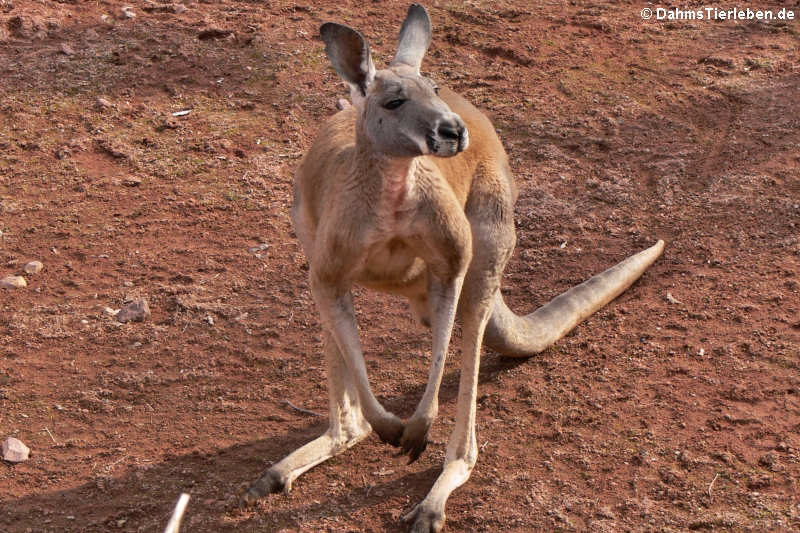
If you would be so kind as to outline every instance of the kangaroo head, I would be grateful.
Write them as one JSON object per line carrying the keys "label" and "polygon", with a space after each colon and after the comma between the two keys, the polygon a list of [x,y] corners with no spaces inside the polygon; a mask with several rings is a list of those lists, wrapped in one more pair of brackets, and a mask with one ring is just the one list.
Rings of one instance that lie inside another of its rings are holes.
{"label": "kangaroo head", "polygon": [[319,29],[326,46],[326,53],[336,71],[350,88],[351,100],[359,115],[360,127],[373,152],[394,157],[412,157],[428,154],[444,157],[453,156],[466,149],[468,142],[468,133],[463,121],[438,95],[438,88],[432,80],[420,74],[420,65],[429,45],[431,36],[431,23],[425,7],[412,3],[400,30],[398,49],[394,58],[386,69],[376,71],[371,58],[368,44],[362,35],[350,27],[328,22]]}

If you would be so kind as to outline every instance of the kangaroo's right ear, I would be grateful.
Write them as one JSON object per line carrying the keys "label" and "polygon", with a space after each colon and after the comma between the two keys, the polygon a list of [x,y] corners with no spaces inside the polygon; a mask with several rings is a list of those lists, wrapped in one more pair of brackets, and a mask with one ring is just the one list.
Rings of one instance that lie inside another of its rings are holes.
{"label": "kangaroo's right ear", "polygon": [[366,96],[367,87],[373,82],[375,75],[375,69],[371,58],[368,44],[362,35],[357,31],[347,26],[334,23],[324,23],[319,30],[322,40],[326,43],[325,51],[334,68],[340,76],[351,88],[351,96],[362,97]]}

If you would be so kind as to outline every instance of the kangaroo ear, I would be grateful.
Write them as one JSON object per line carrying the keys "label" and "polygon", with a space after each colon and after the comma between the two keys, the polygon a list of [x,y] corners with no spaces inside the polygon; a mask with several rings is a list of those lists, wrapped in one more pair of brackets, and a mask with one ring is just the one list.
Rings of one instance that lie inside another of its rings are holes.
{"label": "kangaroo ear", "polygon": [[395,65],[402,64],[410,66],[419,72],[420,66],[431,40],[431,21],[425,8],[418,4],[412,4],[408,10],[406,18],[401,27],[397,52],[391,64]]}
{"label": "kangaroo ear", "polygon": [[357,91],[360,96],[365,96],[367,88],[374,80],[375,70],[370,54],[367,42],[359,32],[347,26],[334,23],[324,23],[319,30],[322,40],[326,43],[325,51],[334,68],[343,80],[351,86],[351,92]]}

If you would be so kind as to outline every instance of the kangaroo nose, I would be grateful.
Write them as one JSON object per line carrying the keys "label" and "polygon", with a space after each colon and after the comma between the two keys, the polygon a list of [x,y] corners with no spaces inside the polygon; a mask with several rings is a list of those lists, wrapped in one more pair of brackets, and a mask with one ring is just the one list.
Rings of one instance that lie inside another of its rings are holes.
{"label": "kangaroo nose", "polygon": [[437,130],[437,135],[443,139],[452,140],[459,140],[462,138],[465,129],[463,125],[454,121],[440,124]]}

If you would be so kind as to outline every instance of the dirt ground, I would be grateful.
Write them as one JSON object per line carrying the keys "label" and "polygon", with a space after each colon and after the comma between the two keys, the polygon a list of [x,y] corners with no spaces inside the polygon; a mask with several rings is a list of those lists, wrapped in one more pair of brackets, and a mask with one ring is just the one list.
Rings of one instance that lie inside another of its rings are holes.
{"label": "dirt ground", "polygon": [[[30,259],[45,264],[24,289],[0,290],[0,439],[15,435],[33,450],[29,462],[0,464],[0,530],[7,532],[161,531],[180,492],[191,493],[184,532],[402,531],[400,517],[424,496],[440,470],[457,392],[457,352],[450,356],[432,442],[419,461],[409,466],[375,436],[299,478],[290,495],[275,495],[253,509],[239,510],[235,499],[263,468],[324,431],[327,419],[295,409],[324,413],[328,403],[318,321],[309,293],[304,260],[289,220],[293,168],[343,91],[322,50],[316,31],[323,21],[345,22],[364,31],[379,65],[391,58],[407,2],[205,0],[177,5],[114,0],[0,0],[0,277],[19,273]],[[642,21],[640,2],[461,2],[429,1],[435,36],[422,70],[465,95],[492,118],[507,148],[520,191],[516,214],[518,244],[502,289],[513,309],[524,312],[662,237],[668,243],[664,255],[633,287],[554,347],[528,360],[508,360],[486,350],[481,365],[478,422],[480,454],[473,476],[449,499],[447,531],[796,531],[800,529],[800,30],[798,21]],[[402,301],[356,293],[364,349],[374,389],[389,409],[408,417],[421,394],[428,366],[429,335],[415,327]],[[103,311],[139,297],[147,298],[153,315],[146,322],[120,324]],[[790,1],[752,6],[800,12],[800,3]]]}

